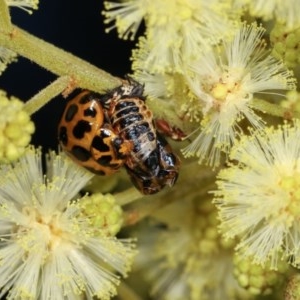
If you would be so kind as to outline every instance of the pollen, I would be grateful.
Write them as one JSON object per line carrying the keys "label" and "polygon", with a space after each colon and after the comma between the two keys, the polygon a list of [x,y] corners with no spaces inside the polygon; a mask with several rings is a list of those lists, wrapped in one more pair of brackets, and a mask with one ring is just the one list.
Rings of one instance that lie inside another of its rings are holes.
{"label": "pollen", "polygon": [[149,2],[148,13],[149,11],[149,26],[154,26],[152,25],[159,26],[167,25],[171,22],[174,22],[176,27],[176,25],[180,26],[180,22],[188,20],[193,17],[193,12],[189,4],[185,1],[180,1],[166,0],[162,2],[158,1]]}
{"label": "pollen", "polygon": [[179,13],[179,17],[183,20],[186,20],[191,18],[193,13],[191,9],[187,7],[183,7],[180,11]]}
{"label": "pollen", "polygon": [[282,177],[279,183],[278,182],[279,185],[286,194],[287,198],[287,203],[286,207],[286,212],[295,217],[300,215],[300,204],[299,206],[300,201],[300,181],[299,174],[295,174],[292,176],[288,176]]}
{"label": "pollen", "polygon": [[16,226],[16,242],[24,251],[25,256],[30,252],[44,253],[43,258],[44,260],[48,258],[53,252],[64,244],[66,245],[69,239],[68,236],[70,235],[71,240],[71,231],[69,235],[60,220],[60,216],[58,215],[49,216],[41,214],[40,212],[33,207],[23,207],[23,215],[27,217],[27,222],[24,224]]}
{"label": "pollen", "polygon": [[217,83],[213,88],[211,92],[212,96],[216,99],[218,100],[222,100],[226,99],[228,93],[228,89],[227,86],[221,83]]}

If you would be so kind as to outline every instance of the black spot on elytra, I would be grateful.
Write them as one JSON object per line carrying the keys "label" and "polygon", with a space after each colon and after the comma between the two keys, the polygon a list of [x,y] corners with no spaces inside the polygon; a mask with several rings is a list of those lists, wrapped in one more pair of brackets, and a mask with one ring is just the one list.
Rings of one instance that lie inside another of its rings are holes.
{"label": "black spot on elytra", "polygon": [[97,160],[98,163],[103,166],[109,166],[112,159],[112,156],[110,155],[104,155],[102,156],[98,159]]}
{"label": "black spot on elytra", "polygon": [[91,156],[90,152],[86,149],[80,146],[73,146],[71,152],[74,157],[80,161],[84,162],[89,160]]}
{"label": "black spot on elytra", "polygon": [[79,99],[79,103],[81,104],[85,104],[91,101],[95,98],[95,95],[92,93],[88,93],[86,94]]}
{"label": "black spot on elytra", "polygon": [[101,152],[108,152],[110,150],[109,146],[105,144],[102,138],[98,136],[95,136],[92,142],[91,148],[92,147],[96,149]]}
{"label": "black spot on elytra", "polygon": [[77,114],[78,110],[78,106],[75,104],[70,104],[72,105],[68,106],[65,116],[65,121],[68,122],[72,121],[75,115]]}
{"label": "black spot on elytra", "polygon": [[82,139],[84,136],[84,134],[91,131],[91,126],[89,122],[84,120],[80,120],[74,127],[73,130],[73,134],[75,138]]}
{"label": "black spot on elytra", "polygon": [[84,110],[84,116],[89,117],[95,118],[94,117],[96,116],[97,112],[93,107],[90,107]]}
{"label": "black spot on elytra", "polygon": [[58,138],[61,143],[66,146],[68,142],[67,128],[65,126],[61,126],[59,129]]}

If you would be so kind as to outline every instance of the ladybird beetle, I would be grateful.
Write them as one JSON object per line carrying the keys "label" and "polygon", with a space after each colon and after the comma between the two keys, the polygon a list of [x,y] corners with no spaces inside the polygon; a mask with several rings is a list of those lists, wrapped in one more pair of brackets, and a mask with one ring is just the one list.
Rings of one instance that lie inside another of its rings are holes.
{"label": "ladybird beetle", "polygon": [[143,94],[144,86],[128,77],[122,85],[102,95],[87,91],[82,92],[68,102],[60,122],[58,131],[59,141],[62,147],[73,160],[94,173],[101,175],[107,175],[116,172],[123,164],[134,185],[144,194],[152,194],[157,192],[167,185],[171,186],[175,183],[178,176],[179,160],[163,137],[157,134],[152,113],[147,106]]}
{"label": "ladybird beetle", "polygon": [[100,175],[108,175],[117,171],[124,163],[124,158],[132,151],[132,143],[124,140],[114,132],[109,122],[105,119],[105,115],[97,94],[87,91],[83,91],[74,98],[68,101],[60,122],[58,129],[58,138],[62,148],[73,160],[94,173]]}

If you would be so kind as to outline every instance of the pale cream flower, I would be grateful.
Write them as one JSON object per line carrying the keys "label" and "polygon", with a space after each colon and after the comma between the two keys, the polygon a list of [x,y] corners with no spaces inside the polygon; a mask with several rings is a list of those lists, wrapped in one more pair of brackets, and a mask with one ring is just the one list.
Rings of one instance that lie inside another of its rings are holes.
{"label": "pale cream flower", "polygon": [[102,13],[105,17],[104,24],[109,24],[114,22],[116,23],[105,29],[107,33],[116,28],[118,32],[120,38],[133,40],[142,21],[146,13],[145,4],[148,1],[137,1],[125,1],[118,3],[119,2],[104,1],[104,5],[105,9]]}
{"label": "pale cream flower", "polygon": [[242,130],[239,124],[242,119],[246,119],[254,128],[263,128],[263,122],[253,109],[252,100],[254,94],[271,94],[277,91],[295,89],[295,80],[292,76],[293,74],[286,69],[283,63],[270,56],[266,50],[262,37],[265,31],[262,27],[258,27],[254,24],[250,25],[243,24],[231,41],[223,41],[222,45],[203,54],[203,57],[191,66],[186,78],[197,102],[193,101],[188,111],[201,111],[203,115],[200,128],[200,132],[190,145],[183,149],[183,153],[186,157],[193,156],[199,157],[199,163],[205,162],[212,167],[219,166],[222,152],[228,153],[236,138],[241,134]]}
{"label": "pale cream flower", "polygon": [[[116,27],[120,37],[126,38],[134,38],[143,18],[146,26],[145,39],[140,40],[139,47],[132,59],[140,61],[140,68],[155,72],[161,73],[172,70],[180,72],[183,61],[190,61],[199,55],[199,48],[211,44],[218,42],[224,35],[229,36],[235,26],[232,20],[236,15],[227,1],[211,0],[213,1],[195,0],[132,0],[119,3],[105,1],[106,11],[103,12],[106,18],[106,23],[112,23],[115,19],[115,25],[111,26],[108,30]],[[141,59],[146,51],[147,55],[146,60]]]}
{"label": "pale cream flower", "polygon": [[234,0],[233,2],[235,6],[241,6],[247,8],[252,16],[260,18],[267,21],[274,18],[281,23],[285,24],[288,29],[294,29],[300,26],[299,12],[300,8],[300,2],[297,0],[288,0],[284,1],[278,0],[270,0],[266,1],[262,0]]}
{"label": "pale cream flower", "polygon": [[234,163],[219,173],[217,183],[218,189],[215,193],[215,202],[219,210],[222,230],[227,238],[232,238],[238,236],[241,240],[237,247],[242,255],[251,257],[255,263],[264,265],[270,260],[272,268],[276,268],[279,259],[289,259],[293,265],[299,266],[300,260],[300,204],[300,121],[296,120],[292,125],[284,124],[277,129],[271,128],[251,132],[251,136],[244,136],[241,140],[232,150],[230,158]]}
{"label": "pale cream flower", "polygon": [[51,152],[47,160],[47,175],[44,177],[42,170],[41,151],[29,148],[16,164],[10,166],[6,166],[0,169],[0,275],[1,298],[8,291],[7,299],[83,299],[91,299],[95,297],[102,299],[109,299],[116,294],[116,287],[120,279],[114,272],[126,275],[132,262],[134,253],[131,242],[127,240],[121,241],[107,234],[106,228],[94,227],[86,211],[81,212],[80,199],[71,201],[94,175],[74,163],[63,155],[57,155]]}
{"label": "pale cream flower", "polygon": [[[232,245],[223,243],[218,233],[217,226],[216,211],[209,199],[200,199],[196,198],[191,201],[178,201],[159,211],[155,218],[164,226],[158,226],[154,229],[148,225],[145,232],[141,229],[139,254],[136,261],[138,269],[142,267],[143,275],[149,281],[151,286],[150,293],[154,300],[180,300],[184,299],[195,300],[205,300],[212,299],[216,300],[251,299],[251,295],[240,287],[233,276]],[[161,223],[163,219],[167,223]]]}

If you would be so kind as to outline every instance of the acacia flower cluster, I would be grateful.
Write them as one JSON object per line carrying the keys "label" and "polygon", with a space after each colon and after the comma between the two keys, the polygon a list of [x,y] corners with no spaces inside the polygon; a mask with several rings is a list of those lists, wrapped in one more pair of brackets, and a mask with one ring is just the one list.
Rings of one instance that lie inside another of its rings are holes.
{"label": "acacia flower cluster", "polygon": [[212,206],[211,199],[199,199],[196,195],[195,199],[184,199],[180,202],[176,202],[154,214],[155,222],[165,225],[155,229],[150,226],[141,228],[139,233],[140,239],[140,252],[136,261],[136,269],[142,268],[144,275],[150,283],[151,288],[150,293],[154,299],[175,300],[188,299],[192,300],[207,299],[221,300],[242,299],[253,299],[252,294],[239,286],[233,275],[234,268],[232,259],[234,243],[225,243],[217,232],[216,208]]}
{"label": "acacia flower cluster", "polygon": [[[109,300],[118,294],[120,299],[195,300],[251,300],[270,295],[270,299],[282,299],[284,287],[286,300],[299,299],[300,237],[299,221],[300,95],[295,82],[299,78],[300,20],[298,16],[300,0],[253,0],[120,0],[104,1],[104,22],[109,33],[116,28],[120,39],[137,41],[131,57],[133,78],[145,86],[145,102],[153,114],[157,131],[180,142],[169,142],[174,152],[183,154],[178,180],[173,188],[145,197],[133,188],[125,172],[98,178],[68,159],[64,154],[51,152],[43,162],[41,150],[28,145],[35,127],[29,117],[54,97],[67,94],[77,87],[101,93],[119,85],[122,80],[30,34],[11,22],[10,7],[18,7],[30,13],[38,7],[38,0],[0,0],[0,73],[20,54],[58,77],[25,103],[0,93],[0,296],[9,299],[94,299]],[[138,283],[133,279],[121,281],[131,269],[136,252],[134,240],[117,238],[133,232],[138,236],[140,249],[132,276],[138,276]],[[170,158],[166,153],[161,142],[158,158],[162,164]],[[135,224],[150,215],[150,225],[146,220],[131,230],[123,227]],[[142,172],[136,172],[140,180],[144,180]],[[137,108],[125,105],[128,112]],[[83,114],[94,114],[88,108]],[[281,285],[288,276],[289,284]],[[154,175],[148,181],[157,182]]]}
{"label": "acacia flower cluster", "polygon": [[[197,16],[202,8],[201,18],[210,15],[201,2],[187,1],[185,6],[180,7],[183,1],[163,2],[141,1],[106,2],[105,14],[107,23],[116,22],[108,31],[116,27],[121,37],[134,37],[143,17],[145,22],[145,34],[140,38],[132,56],[134,77],[145,83],[145,90],[150,96],[150,104],[157,116],[183,128],[187,129],[189,144],[181,150],[185,157],[197,157],[200,164],[204,163],[213,168],[222,166],[225,158],[240,162],[231,164],[219,174],[218,189],[215,193],[215,203],[219,210],[222,231],[226,237],[233,237],[237,240],[240,257],[248,256],[249,275],[237,272],[240,285],[256,294],[271,293],[270,281],[273,277],[272,268],[279,267],[278,257],[287,258],[299,268],[299,258],[296,226],[297,215],[296,200],[290,200],[291,209],[282,203],[274,204],[274,195],[283,196],[276,188],[282,181],[267,181],[277,173],[271,168],[266,168],[263,156],[270,165],[278,152],[278,159],[282,159],[282,151],[277,152],[280,133],[273,129],[264,129],[267,123],[260,112],[271,111],[275,115],[290,117],[298,111],[296,80],[292,71],[287,68],[298,65],[298,19],[296,10],[299,4],[292,0],[283,3],[276,0],[268,1],[233,1],[231,14],[224,8],[224,14],[219,14],[229,26],[220,30],[214,17],[210,18],[209,26],[199,26]],[[152,251],[160,267],[149,266],[152,280],[154,297],[161,299],[191,298],[206,298],[208,287],[197,294],[192,283],[197,281],[199,287],[208,276],[208,272],[196,280],[187,270],[183,257],[186,252],[176,250],[183,248],[184,242],[186,251],[196,240],[195,236],[188,241],[189,231],[185,229],[180,238],[180,230],[171,230],[160,241],[160,247]],[[248,24],[239,20],[247,9],[247,14],[267,20],[275,20],[270,44],[266,38],[271,31],[256,23]],[[297,183],[284,180],[285,194],[294,189],[288,197],[297,198]],[[287,124],[277,129],[283,131],[282,144],[290,137],[292,130]],[[250,265],[253,261],[264,266],[259,268],[260,276],[253,280],[251,273],[258,275],[258,269]],[[290,156],[296,161],[298,152],[289,144],[284,149],[293,151]],[[193,262],[200,271],[202,254],[197,253],[198,262]],[[215,39],[210,39],[205,33],[207,29]],[[283,101],[286,91],[295,91],[287,95],[287,101]],[[191,260],[195,253],[191,251],[187,255]],[[229,1],[218,1],[220,5],[225,3],[229,5]],[[217,295],[209,294],[210,298],[217,299]],[[298,137],[294,136],[291,140],[297,141]],[[209,243],[202,248],[209,249]],[[254,137],[245,136],[250,132]],[[215,276],[221,272],[214,270]],[[193,14],[187,11],[192,7]],[[190,31],[185,30],[188,23]],[[279,165],[285,166],[286,160]],[[185,124],[190,121],[190,126]],[[186,212],[183,208],[182,215]]]}
{"label": "acacia flower cluster", "polygon": [[143,52],[145,47],[149,49],[148,57],[143,62],[144,69],[157,73],[163,73],[167,71],[173,71],[180,72],[182,65],[186,61],[190,61],[199,55],[199,50],[203,45],[214,44],[219,41],[222,37],[229,35],[234,27],[233,16],[235,16],[228,1],[213,0],[208,2],[203,0],[167,0],[163,1],[157,0],[132,0],[119,3],[108,1],[104,1],[105,9],[104,14],[106,23],[116,23],[107,29],[107,32],[114,28],[118,29],[119,36],[123,38],[134,38],[143,19],[146,25],[145,37],[141,39],[137,51]]}
{"label": "acacia flower cluster", "polygon": [[[91,173],[76,165],[66,157],[50,152],[47,161],[47,174],[45,178],[42,171],[41,150],[29,147],[19,161],[11,165],[3,166],[0,171],[0,277],[1,297],[8,292],[7,299],[77,299],[97,297],[101,299],[109,299],[116,294],[116,286],[119,282],[119,275],[115,272],[125,275],[129,269],[134,255],[133,245],[130,240],[118,240],[114,235],[117,230],[109,230],[109,221],[106,226],[96,221],[101,218],[109,219],[107,209],[96,209],[97,213],[88,208],[88,196],[75,200],[78,193],[92,177]],[[110,199],[110,207],[114,207]]]}
{"label": "acacia flower cluster", "polygon": [[298,12],[300,8],[300,2],[297,0],[289,0],[285,1],[277,0],[266,1],[262,0],[234,0],[233,5],[247,9],[251,15],[257,18],[261,18],[267,21],[274,19],[279,23],[284,24],[287,29],[294,29],[300,26],[300,22]]}
{"label": "acacia flower cluster", "polygon": [[231,152],[230,159],[234,161],[229,167],[220,171],[217,183],[218,188],[215,192],[215,202],[219,210],[220,223],[226,238],[240,237],[240,241],[237,248],[242,255],[251,257],[254,262],[265,265],[269,260],[272,268],[276,268],[280,259],[288,260],[293,266],[299,266],[300,258],[299,197],[300,185],[299,177],[300,169],[299,161],[300,147],[300,121],[296,120],[291,124],[284,124],[276,129],[272,127],[257,131],[251,131],[251,136],[244,136]]}
{"label": "acacia flower cluster", "polygon": [[0,119],[0,163],[6,163],[14,161],[22,155],[26,147],[29,143],[31,139],[31,135],[33,134],[35,127],[28,114],[24,108],[24,103],[18,99],[14,97],[8,99],[5,92],[0,90],[0,108],[1,112]]}
{"label": "acacia flower cluster", "polygon": [[[36,10],[37,9],[38,9],[39,0],[5,0],[6,4],[10,7],[17,7],[23,10],[28,12],[30,14],[32,13],[32,9]],[[17,55],[15,52],[8,49],[4,47],[0,46],[0,75],[6,69],[7,65],[11,63],[16,61]],[[0,30],[2,29],[3,30],[0,25]]]}
{"label": "acacia flower cluster", "polygon": [[116,202],[115,198],[109,194],[94,193],[91,196],[82,198],[78,203],[83,214],[89,219],[91,224],[94,228],[96,234],[107,236],[115,236],[120,230],[123,223],[123,218],[122,216],[123,212],[120,206]]}
{"label": "acacia flower cluster", "polygon": [[299,55],[300,57],[300,26],[294,29],[290,29],[286,28],[286,26],[279,23],[274,26],[270,34],[270,41],[274,46],[272,50],[272,55],[279,59],[282,59],[287,66],[292,68],[296,67],[300,60]]}
{"label": "acacia flower cluster", "polygon": [[[186,133],[195,133],[189,136],[192,143],[182,150],[185,157],[195,156],[199,157],[199,163],[204,163],[214,168],[220,165],[222,158],[222,153],[228,154],[235,141],[243,131],[241,121],[245,119],[253,128],[263,128],[264,123],[258,115],[252,101],[255,96],[279,94],[286,90],[295,90],[296,83],[292,72],[288,70],[283,62],[271,56],[266,41],[262,38],[266,31],[263,27],[254,23],[250,25],[236,20],[240,10],[232,10],[231,15],[226,9],[229,3],[225,1],[219,2],[217,6],[223,12],[214,10],[215,6],[213,1],[205,5],[201,2],[189,1],[184,3],[180,1],[165,2],[149,1],[126,1],[119,4],[114,2],[106,2],[106,10],[104,14],[108,23],[115,20],[115,26],[122,37],[129,32],[136,33],[137,23],[132,23],[137,13],[140,18],[144,17],[146,27],[145,36],[141,37],[136,48],[133,52],[132,58],[133,62],[132,66],[137,79],[145,82],[146,90],[154,100],[151,104],[155,110],[169,121],[175,122],[167,113],[161,112],[159,100],[163,100],[166,107],[174,111],[180,119],[188,120],[193,123]],[[220,16],[227,25],[216,22]],[[209,16],[210,22],[202,23],[204,19]],[[215,13],[213,17],[208,11]],[[237,17],[233,23],[233,16]],[[197,18],[201,15],[201,21]],[[222,24],[221,28],[216,25]]]}
{"label": "acacia flower cluster", "polygon": [[282,62],[272,57],[265,48],[266,44],[262,39],[265,29],[255,24],[249,25],[243,24],[231,41],[222,41],[221,46],[204,52],[202,58],[192,65],[187,76],[187,81],[197,100],[193,106],[193,110],[201,110],[203,117],[200,128],[200,134],[182,151],[186,157],[197,155],[200,163],[206,160],[209,165],[213,167],[220,165],[220,152],[228,153],[236,138],[243,132],[240,122],[245,118],[253,128],[263,128],[263,122],[253,108],[252,100],[255,94],[270,94],[276,91],[295,89],[295,80],[292,72],[288,71]]}

